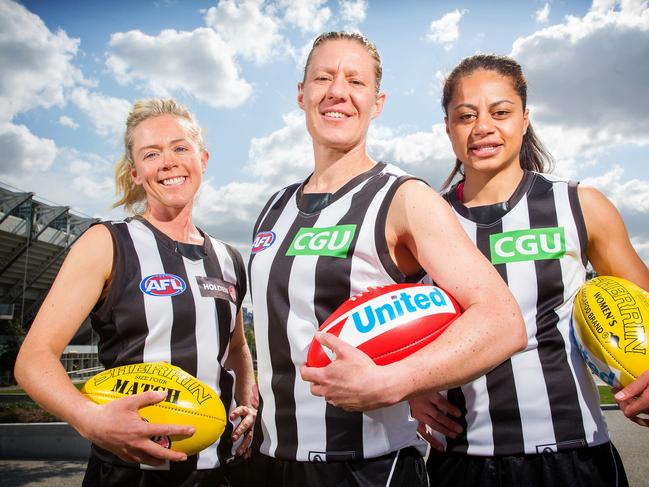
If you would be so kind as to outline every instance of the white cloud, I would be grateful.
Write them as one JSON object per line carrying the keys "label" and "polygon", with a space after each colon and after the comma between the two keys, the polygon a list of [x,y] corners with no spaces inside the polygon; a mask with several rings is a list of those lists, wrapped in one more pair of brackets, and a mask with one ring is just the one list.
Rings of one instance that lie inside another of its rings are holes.
{"label": "white cloud", "polygon": [[375,160],[393,163],[404,170],[424,179],[434,188],[438,189],[451,171],[455,158],[445,132],[444,124],[435,124],[430,132],[420,132],[405,134],[396,134],[390,129],[379,126],[372,126],[368,135],[368,152]]}
{"label": "white cloud", "polygon": [[87,172],[91,171],[93,167],[92,164],[85,160],[79,159],[74,159],[68,164],[68,169],[70,173],[78,173]]}
{"label": "white cloud", "polygon": [[593,186],[601,191],[612,201],[620,212],[627,228],[634,247],[645,263],[649,266],[649,227],[647,223],[649,219],[649,180],[630,179],[624,180],[624,171],[621,167],[616,165],[608,172],[599,176],[583,179],[582,184]]}
{"label": "white cloud", "polygon": [[443,44],[449,50],[453,43],[459,39],[459,22],[464,14],[465,14],[469,11],[465,9],[461,10],[457,9],[452,12],[444,14],[440,19],[432,21],[426,36],[428,40],[434,43]]}
{"label": "white cloud", "polygon": [[313,152],[311,139],[306,129],[303,111],[295,110],[283,116],[285,126],[262,138],[253,138],[250,143],[249,158],[247,169],[256,177],[278,188],[304,178],[313,168]]}
{"label": "white cloud", "polygon": [[619,211],[627,213],[641,213],[649,217],[649,180],[641,180],[635,179],[623,180],[624,170],[618,164],[605,174],[594,177],[586,178],[581,182],[586,185],[591,185],[597,188],[607,195],[615,205]]}
{"label": "white cloud", "polygon": [[302,73],[304,69],[309,53],[312,49],[313,43],[316,37],[313,37],[303,45],[301,47],[295,48],[295,47],[290,50],[290,53],[296,64],[296,68]]}
{"label": "white cloud", "polygon": [[124,132],[126,119],[131,107],[131,103],[123,99],[107,96],[94,92],[90,92],[84,88],[75,88],[70,95],[70,100],[81,110],[88,116],[97,133],[102,136],[112,136],[121,137]]}
{"label": "white cloud", "polygon": [[16,173],[26,173],[30,174],[36,171],[44,171],[51,166],[57,155],[57,147],[53,140],[39,137],[35,135],[25,126],[5,122],[0,124],[0,147],[2,147],[2,156],[0,160],[0,170],[3,174]]}
{"label": "white cloud", "polygon": [[73,148],[62,148],[55,164],[62,169],[54,177],[67,188],[69,193],[65,200],[80,207],[90,207],[104,213],[109,209],[111,203],[116,200],[115,191],[114,173],[115,161],[111,161],[106,158],[93,153],[81,152]]}
{"label": "white cloud", "polygon": [[58,121],[60,125],[65,126],[71,128],[75,130],[79,127],[79,124],[74,121],[73,119],[68,116],[64,115],[63,115],[59,117]]}
{"label": "white cloud", "polygon": [[631,238],[631,242],[639,256],[644,261],[646,265],[649,265],[649,240],[642,241],[639,239]]}
{"label": "white cloud", "polygon": [[81,174],[72,178],[69,187],[79,196],[104,204],[117,199],[114,195],[115,189],[115,183],[113,178],[106,175],[102,176],[96,174],[91,173],[87,174]]}
{"label": "white cloud", "polygon": [[303,32],[321,32],[331,16],[331,10],[327,7],[321,7],[328,0],[279,0],[278,5],[285,10],[284,17],[285,21],[296,26]]}
{"label": "white cloud", "polygon": [[[84,214],[105,218],[123,218],[124,214],[121,209],[111,211],[110,204],[115,201],[114,168],[117,156],[113,156],[109,159],[90,152],[82,152],[74,148],[62,146],[56,147],[53,141],[36,137],[23,127],[18,127],[18,140],[22,142],[20,146],[21,153],[16,156],[23,166],[14,165],[9,171],[0,165],[3,180],[22,190],[35,192],[38,197],[49,200],[55,204],[69,206],[77,213],[81,210]],[[13,145],[6,140],[4,127],[0,123],[0,143],[5,150],[14,152]],[[8,158],[1,161],[7,162]]]}
{"label": "white cloud", "polygon": [[205,13],[205,24],[217,32],[220,37],[232,48],[233,52],[241,54],[244,58],[253,59],[259,63],[267,62],[284,45],[285,41],[279,33],[279,20],[273,15],[271,7],[264,7],[264,0],[245,0],[241,1],[229,0],[221,0],[217,6],[209,8]]}
{"label": "white cloud", "polygon": [[599,2],[582,18],[568,17],[563,24],[554,25],[514,42],[512,56],[522,64],[529,83],[530,102],[535,106],[534,119],[549,125],[556,125],[563,130],[580,128],[589,132],[591,150],[626,144],[649,144],[649,92],[646,88],[646,81],[649,77],[649,64],[646,59],[649,48],[649,8],[646,2],[625,1],[621,2]]}
{"label": "white cloud", "polygon": [[109,46],[108,67],[122,84],[139,84],[145,91],[149,91],[156,96],[171,96],[175,93],[182,92],[190,94],[212,107],[236,107],[248,98],[252,90],[251,86],[240,76],[239,69],[234,59],[233,49],[211,28],[199,28],[190,32],[181,32],[174,30],[164,30],[157,36],[150,36],[138,30],[112,34]]}
{"label": "white cloud", "polygon": [[340,14],[342,20],[349,23],[350,27],[357,25],[365,20],[367,12],[367,0],[339,0]]}
{"label": "white cloud", "polygon": [[549,18],[550,9],[550,5],[549,3],[545,3],[545,5],[540,9],[535,12],[535,18],[537,22],[542,23],[547,23]]}
{"label": "white cloud", "polygon": [[33,14],[17,3],[5,0],[0,0],[0,6],[0,100],[0,121],[9,121],[17,114],[38,107],[60,106],[64,104],[64,91],[82,79],[81,72],[70,63],[78,52],[79,40],[69,38],[62,29],[52,34],[39,17]]}
{"label": "white cloud", "polygon": [[251,183],[233,182],[217,188],[214,187],[211,181],[204,181],[194,207],[194,217],[199,226],[218,238],[233,244],[243,252],[249,251],[253,226],[259,213],[268,199],[281,186],[274,186],[265,182],[255,182]]}

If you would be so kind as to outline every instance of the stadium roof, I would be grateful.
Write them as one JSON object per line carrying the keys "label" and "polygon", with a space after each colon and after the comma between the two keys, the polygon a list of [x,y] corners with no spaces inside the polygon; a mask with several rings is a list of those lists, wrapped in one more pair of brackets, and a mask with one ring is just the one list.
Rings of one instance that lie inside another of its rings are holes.
{"label": "stadium roof", "polygon": [[24,326],[30,324],[49,289],[71,245],[90,225],[99,220],[72,212],[69,207],[47,203],[30,192],[22,192],[0,182],[0,317],[7,318],[11,316],[20,318]]}

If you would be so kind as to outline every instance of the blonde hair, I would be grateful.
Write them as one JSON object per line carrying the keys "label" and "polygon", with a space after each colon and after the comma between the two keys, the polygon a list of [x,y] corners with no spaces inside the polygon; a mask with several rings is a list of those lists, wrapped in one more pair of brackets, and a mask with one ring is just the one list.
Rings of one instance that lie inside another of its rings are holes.
{"label": "blonde hair", "polygon": [[148,99],[146,100],[139,100],[135,102],[127,118],[124,139],[124,153],[117,163],[115,171],[116,194],[121,197],[113,204],[113,208],[124,206],[127,213],[134,214],[140,213],[146,208],[140,204],[146,200],[146,195],[142,186],[134,183],[131,176],[131,172],[135,165],[132,154],[134,139],[134,130],[138,124],[148,119],[167,114],[181,118],[189,122],[188,132],[191,138],[199,147],[202,152],[207,150],[203,140],[201,128],[191,113],[183,106],[172,99]]}
{"label": "blonde hair", "polygon": [[334,31],[321,34],[314,41],[312,47],[308,55],[304,69],[303,83],[306,79],[306,74],[311,61],[312,56],[317,47],[329,41],[340,40],[350,40],[358,43],[365,48],[375,62],[376,93],[380,92],[380,85],[382,77],[382,64],[380,56],[375,44],[371,42],[368,38],[359,33],[342,31]]}

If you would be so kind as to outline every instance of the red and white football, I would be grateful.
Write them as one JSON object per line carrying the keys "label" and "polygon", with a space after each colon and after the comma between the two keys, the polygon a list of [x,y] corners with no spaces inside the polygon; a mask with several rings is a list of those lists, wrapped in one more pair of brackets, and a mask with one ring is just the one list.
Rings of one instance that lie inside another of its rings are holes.
{"label": "red and white football", "polygon": [[[398,361],[420,349],[437,338],[461,313],[461,309],[453,297],[440,288],[425,284],[395,284],[378,287],[373,287],[348,299],[320,326],[319,330],[335,335],[368,355],[378,365],[385,365]],[[308,350],[306,365],[313,367],[323,367],[329,364],[336,356],[314,338]]]}

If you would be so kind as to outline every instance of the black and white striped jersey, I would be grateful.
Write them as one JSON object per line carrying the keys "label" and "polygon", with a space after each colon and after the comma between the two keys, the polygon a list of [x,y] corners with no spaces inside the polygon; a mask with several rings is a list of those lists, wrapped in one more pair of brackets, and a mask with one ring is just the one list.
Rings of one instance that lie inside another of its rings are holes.
{"label": "black and white striped jersey", "polygon": [[309,461],[342,461],[376,457],[411,445],[424,448],[416,433],[416,423],[410,416],[407,402],[368,412],[348,412],[330,405],[325,400],[310,393],[309,384],[301,379],[298,368],[305,363],[308,348],[316,330],[334,310],[352,295],[365,291],[368,287],[417,280],[423,276],[407,277],[400,272],[390,257],[385,238],[385,225],[388,209],[397,188],[410,177],[394,166],[382,163],[354,178],[333,195],[324,208],[308,213],[299,203],[302,183],[286,187],[273,196],[262,211],[254,229],[254,240],[249,265],[250,286],[255,310],[255,331],[258,366],[258,380],[262,405],[257,418],[256,445],[263,454],[286,460]]}
{"label": "black and white striped jersey", "polygon": [[483,254],[490,260],[509,287],[521,308],[528,334],[528,347],[487,374],[468,384],[447,392],[447,396],[463,413],[460,421],[466,430],[455,439],[438,438],[447,442],[447,451],[482,456],[517,454],[531,454],[597,445],[608,441],[608,433],[599,405],[598,394],[593,379],[570,336],[569,327],[574,296],[585,280],[587,235],[575,184],[546,175],[526,171],[516,191],[506,203],[474,208],[464,207],[458,194],[458,186],[454,186],[445,196],[455,211],[466,232]]}
{"label": "black and white striped jersey", "polygon": [[[136,217],[119,222],[102,222],[110,231],[114,244],[114,261],[112,282],[107,296],[97,304],[91,315],[92,326],[99,335],[99,355],[101,363],[107,368],[133,363],[163,361],[176,365],[212,387],[219,395],[228,412],[235,407],[234,395],[235,376],[233,371],[225,369],[224,364],[229,352],[229,340],[234,329],[236,315],[246,291],[245,269],[240,254],[230,246],[203,233],[204,245],[198,246],[175,242],[144,219]],[[236,449],[229,438],[235,424],[229,421],[224,433],[216,443],[186,461],[194,463],[194,469],[212,469],[224,464],[233,456]],[[124,465],[119,458],[92,445],[101,460]]]}

